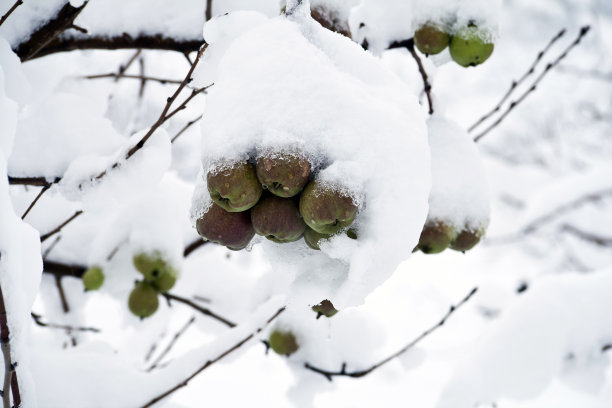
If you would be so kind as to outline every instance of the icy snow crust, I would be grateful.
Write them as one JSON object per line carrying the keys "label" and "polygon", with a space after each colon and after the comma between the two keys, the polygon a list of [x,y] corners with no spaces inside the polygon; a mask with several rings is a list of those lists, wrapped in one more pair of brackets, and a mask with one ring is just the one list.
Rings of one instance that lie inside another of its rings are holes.
{"label": "icy snow crust", "polygon": [[[356,222],[360,239],[352,240],[341,233],[321,245],[321,252],[313,252],[302,242],[282,245],[263,243],[273,268],[288,284],[293,280],[290,292],[296,302],[311,304],[330,297],[338,307],[361,303],[367,294],[390,276],[400,262],[409,257],[416,244],[427,213],[430,182],[429,152],[424,114],[407,86],[377,59],[346,38],[326,30],[304,13],[295,13],[292,21],[284,17],[270,19],[233,41],[218,63],[217,76],[205,79],[215,83],[209,94],[202,124],[204,173],[215,170],[216,163],[252,158],[256,152],[282,149],[301,150],[319,170],[317,177],[325,183],[340,186],[361,205]],[[206,32],[217,30],[229,32],[223,25],[233,19],[221,18],[210,22]],[[195,194],[193,208],[205,208],[208,204],[204,194]]]}

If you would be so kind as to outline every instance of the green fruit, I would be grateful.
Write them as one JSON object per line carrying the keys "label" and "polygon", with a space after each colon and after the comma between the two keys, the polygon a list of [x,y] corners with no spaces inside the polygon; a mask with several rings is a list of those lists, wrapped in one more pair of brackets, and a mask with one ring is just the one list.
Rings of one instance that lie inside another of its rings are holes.
{"label": "green fruit", "polygon": [[427,221],[421,233],[419,240],[418,247],[423,253],[430,254],[435,254],[444,251],[456,237],[456,231],[450,224],[440,221]]}
{"label": "green fruit", "polygon": [[414,34],[414,42],[418,50],[424,54],[429,55],[434,55],[440,53],[448,46],[450,38],[448,34],[437,26],[436,24],[429,22],[417,29]]}
{"label": "green fruit", "polygon": [[486,30],[482,30],[475,26],[471,25],[460,30],[453,36],[450,42],[449,50],[452,58],[455,62],[464,67],[475,66],[480,64],[487,60],[492,53],[495,45],[490,40],[490,35]]}
{"label": "green fruit", "polygon": [[358,209],[354,203],[352,198],[344,193],[340,189],[333,187],[324,185],[317,181],[308,184],[301,195],[299,206],[300,212],[306,224],[315,231],[324,234],[334,234],[345,228],[349,227],[354,220]]}
{"label": "green fruit", "polygon": [[300,193],[309,180],[311,170],[311,166],[308,160],[298,155],[297,154],[271,154],[262,156],[257,159],[256,174],[264,189],[268,189],[272,193],[280,197],[292,197]]}
{"label": "green fruit", "polygon": [[463,229],[451,243],[450,248],[454,250],[464,252],[469,250],[473,248],[481,239],[484,235],[485,231],[484,229],[473,230],[468,228]]}
{"label": "green fruit", "polygon": [[98,290],[103,284],[105,277],[103,272],[101,268],[97,266],[92,266],[85,271],[82,277],[83,284],[86,291],[94,290]]}
{"label": "green fruit", "polygon": [[269,343],[270,348],[278,354],[288,356],[292,354],[298,350],[299,346],[293,333],[286,331],[274,330],[270,335],[268,343]]}
{"label": "green fruit", "polygon": [[196,229],[199,235],[208,240],[222,245],[234,250],[245,249],[255,234],[251,221],[250,212],[228,212],[213,203],[200,218],[196,222]]}
{"label": "green fruit", "polygon": [[320,250],[320,245],[319,247],[320,240],[325,239],[329,239],[334,234],[322,234],[306,226],[304,234],[304,240],[309,247],[315,250]]}
{"label": "green fruit", "polygon": [[335,315],[339,311],[333,306],[332,302],[326,299],[314,306],[312,306],[312,310],[317,313],[317,319],[322,316],[324,316],[330,318]]}
{"label": "green fruit", "polygon": [[262,193],[262,187],[257,178],[254,166],[247,162],[237,162],[208,173],[207,180],[208,190],[213,201],[222,208],[229,212],[241,212],[249,209],[257,203]]}
{"label": "green fruit", "polygon": [[306,227],[300,215],[296,202],[292,199],[278,197],[271,195],[266,195],[251,211],[251,220],[253,228],[258,235],[261,235],[274,242],[281,243],[294,242],[301,238]]}
{"label": "green fruit", "polygon": [[153,286],[146,282],[142,281],[137,283],[135,287],[131,292],[128,301],[129,310],[135,315],[142,318],[148,317],[154,314],[159,307],[158,292]]}
{"label": "green fruit", "polygon": [[152,253],[139,253],[133,256],[133,263],[136,268],[145,278],[145,280],[158,290],[162,292],[166,292],[174,286],[177,278],[177,271],[168,264],[163,258],[159,252],[155,251]]}

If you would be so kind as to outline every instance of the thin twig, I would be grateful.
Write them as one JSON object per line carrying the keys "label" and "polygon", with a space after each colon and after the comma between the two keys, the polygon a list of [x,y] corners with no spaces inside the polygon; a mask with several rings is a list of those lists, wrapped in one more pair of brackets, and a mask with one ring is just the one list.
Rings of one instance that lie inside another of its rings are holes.
{"label": "thin twig", "polygon": [[139,59],[139,63],[140,75],[142,77],[140,82],[139,95],[139,99],[142,99],[147,81],[145,78],[146,78],[145,73],[145,61],[144,57],[140,57]]}
{"label": "thin twig", "polygon": [[265,322],[265,324],[255,330],[250,334],[242,339],[234,345],[221,353],[216,357],[207,361],[198,369],[193,373],[173,387],[153,399],[140,408],[149,408],[178,390],[187,386],[190,381],[203,371],[241,347],[263,330],[285,310],[285,307],[280,309]]}
{"label": "thin twig", "polygon": [[197,122],[202,119],[203,115],[201,114],[196,118],[188,122],[171,140],[171,143],[174,143],[178,138],[181,135],[190,127]]}
{"label": "thin twig", "polygon": [[576,39],[552,62],[548,63],[543,71],[535,80],[529,88],[517,99],[509,104],[509,106],[505,112],[494,122],[474,138],[474,141],[477,142],[481,139],[493,129],[499,125],[511,112],[511,111],[529,96],[537,87],[544,77],[566,57],[570,51],[580,43],[582,39],[590,30],[590,26],[583,26],[581,29]]}
{"label": "thin twig", "polygon": [[195,316],[192,316],[180,330],[174,335],[172,339],[167,346],[159,355],[152,364],[147,370],[149,372],[155,369],[161,361],[172,349],[178,340],[195,321]]}
{"label": "thin twig", "polygon": [[189,255],[200,247],[209,242],[211,241],[206,241],[200,238],[198,238],[188,245],[185,249],[183,255],[184,257],[188,257]]}
{"label": "thin twig", "polygon": [[[200,49],[193,63],[184,79],[174,93],[167,99],[167,103],[156,121],[142,138],[133,146],[128,151],[123,159],[127,160],[143,147],[147,141],[159,127],[179,110],[184,108],[187,102],[198,93],[203,92],[208,88],[206,87],[200,89],[192,92],[191,96],[186,99],[174,112],[168,113],[173,103],[181,92],[192,80],[192,75],[202,55],[207,48],[208,44],[205,43]],[[101,179],[107,174],[108,170],[104,170],[94,178],[97,180]],[[111,166],[111,170],[117,168],[121,163],[116,162]]]}
{"label": "thin twig", "polygon": [[42,196],[50,187],[50,185],[47,185],[42,188],[39,193],[36,197],[31,203],[22,216],[22,220],[25,219],[25,218],[35,205]]}
{"label": "thin twig", "polygon": [[61,235],[58,235],[54,241],[49,245],[43,253],[43,258],[46,258],[49,254],[59,242],[61,239]]}
{"label": "thin twig", "polygon": [[54,276],[54,277],[60,300],[62,307],[63,312],[66,314],[70,312],[70,308],[67,299],[63,286],[62,281],[61,282],[62,277],[57,275]]}
{"label": "thin twig", "polygon": [[357,378],[365,376],[401,355],[415,346],[421,341],[446,323],[447,319],[463,305],[471,299],[477,291],[476,286],[458,303],[450,307],[448,311],[440,321],[425,331],[401,349],[386,358],[364,370],[346,371],[346,363],[344,363],[339,371],[331,371],[315,367],[315,366],[305,362],[304,367],[309,370],[322,375],[330,381],[332,381],[332,378],[338,376]]}
{"label": "thin twig", "polygon": [[432,98],[431,91],[432,87],[429,81],[428,76],[420,58],[416,52],[414,48],[414,40],[415,39],[412,38],[405,40],[391,43],[387,49],[402,48],[406,48],[410,53],[413,58],[417,64],[419,71],[423,81],[424,87],[424,91],[427,98],[429,109],[429,113],[430,115],[434,113],[433,103]]}
{"label": "thin twig", "polygon": [[44,322],[42,316],[31,311],[31,316],[33,320],[38,326],[47,328],[63,330],[72,331],[77,331],[98,333],[102,331],[98,328],[90,327],[78,327],[66,325],[51,323]]}
{"label": "thin twig", "polygon": [[78,210],[70,217],[65,221],[55,228],[49,232],[43,235],[41,235],[40,239],[41,243],[61,231],[64,227],[75,219],[83,213],[83,211],[82,210]]}
{"label": "thin twig", "polygon": [[121,79],[135,79],[146,82],[147,81],[151,81],[158,82],[162,84],[179,84],[183,81],[178,80],[140,75],[129,74],[107,73],[104,74],[98,74],[79,77],[85,79],[99,79],[112,78],[116,80]]}
{"label": "thin twig", "polygon": [[114,80],[116,82],[121,78],[123,77],[125,73],[141,53],[142,49],[138,49],[130,58],[127,62],[126,64],[122,64],[119,68],[116,76]]}
{"label": "thin twig", "polygon": [[4,362],[4,370],[3,401],[3,408],[11,408],[11,389],[15,408],[20,405],[20,399],[19,384],[17,379],[16,364],[12,360],[11,352],[10,335],[7,316],[7,312],[1,285],[0,288],[0,339]]}
{"label": "thin twig", "polygon": [[184,298],[180,296],[169,293],[162,293],[161,295],[167,299],[169,305],[171,301],[176,301],[184,304],[203,314],[212,318],[231,328],[235,327],[236,324],[221,316],[213,312],[209,309],[201,306],[188,299]]}
{"label": "thin twig", "polygon": [[17,0],[12,6],[0,19],[0,27],[8,18],[19,6],[23,4],[23,0]]}
{"label": "thin twig", "polygon": [[476,122],[468,128],[468,132],[471,132],[483,122],[501,109],[501,107],[511,95],[517,87],[521,85],[528,77],[534,73],[536,67],[543,57],[558,40],[566,33],[566,29],[562,28],[549,42],[544,49],[539,52],[529,69],[517,80],[512,81],[512,83],[509,89],[496,106],[484,115]]}
{"label": "thin twig", "polygon": [[206,10],[205,15],[206,21],[209,21],[212,17],[212,5],[213,1],[211,0],[207,0],[206,3]]}
{"label": "thin twig", "polygon": [[604,247],[612,247],[612,237],[604,237],[594,234],[590,232],[584,231],[573,226],[568,224],[562,226],[561,230],[564,232],[569,233],[585,241]]}

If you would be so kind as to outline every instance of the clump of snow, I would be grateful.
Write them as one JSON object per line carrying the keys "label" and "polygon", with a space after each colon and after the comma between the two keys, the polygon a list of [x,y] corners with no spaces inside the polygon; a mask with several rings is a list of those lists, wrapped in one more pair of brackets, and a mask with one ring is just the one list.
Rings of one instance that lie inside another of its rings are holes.
{"label": "clump of snow", "polygon": [[[305,13],[296,12],[290,18],[278,17],[259,25],[234,41],[220,61],[214,86],[209,94],[202,124],[204,173],[212,169],[218,161],[240,160],[258,150],[284,149],[288,146],[298,147],[313,163],[324,163],[317,177],[330,183],[342,185],[362,204],[358,218],[359,239],[354,241],[340,234],[315,253],[302,242],[284,245],[277,250],[267,243],[264,248],[269,249],[272,266],[286,275],[296,274],[298,282],[313,275],[312,265],[319,263],[328,279],[320,279],[321,292],[342,306],[360,303],[369,292],[387,278],[401,261],[409,257],[417,241],[426,215],[429,186],[429,156],[424,115],[409,88],[377,59],[346,38],[324,29]],[[301,285],[295,285],[290,293],[301,298]],[[204,207],[207,203],[198,201],[202,195],[195,197],[194,208]],[[236,20],[224,19],[230,25]]]}
{"label": "clump of snow", "polygon": [[428,219],[448,222],[459,231],[466,228],[473,231],[485,229],[489,221],[489,196],[485,171],[475,144],[466,131],[454,122],[435,115],[427,121],[429,133],[429,142],[431,151],[432,185],[429,201],[429,210]]}

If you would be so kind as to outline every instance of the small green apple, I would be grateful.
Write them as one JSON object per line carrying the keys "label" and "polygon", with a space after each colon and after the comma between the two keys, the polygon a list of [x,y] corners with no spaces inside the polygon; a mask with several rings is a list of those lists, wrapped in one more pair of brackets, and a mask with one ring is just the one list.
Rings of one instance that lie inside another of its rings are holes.
{"label": "small green apple", "polygon": [[286,198],[282,198],[272,195],[266,195],[251,211],[251,222],[256,233],[274,242],[281,243],[294,242],[301,238],[304,233],[305,225],[299,212],[297,204],[294,199]]}
{"label": "small green apple", "polygon": [[323,316],[330,318],[335,315],[338,311],[334,306],[331,301],[330,301],[326,299],[314,306],[312,306],[312,310],[317,313],[317,319]]}
{"label": "small green apple", "polygon": [[456,237],[450,244],[450,248],[454,250],[464,252],[469,250],[479,243],[485,232],[485,228],[479,229],[464,228]]}
{"label": "small green apple", "polygon": [[142,281],[137,283],[135,287],[131,292],[129,296],[128,303],[129,310],[135,315],[142,318],[148,317],[154,314],[159,307],[158,292],[153,286],[145,281]]}
{"label": "small green apple", "polygon": [[426,254],[435,254],[444,251],[450,244],[456,236],[455,228],[447,222],[439,221],[430,221],[428,220],[424,226],[420,236],[417,248]]}
{"label": "small green apple", "polygon": [[86,270],[82,276],[82,280],[84,287],[85,291],[97,290],[103,285],[105,277],[103,272],[101,268],[97,266],[92,266]]}
{"label": "small green apple", "polygon": [[299,346],[295,337],[294,334],[288,331],[282,331],[277,329],[271,332],[270,336],[268,341],[270,348],[278,354],[288,356],[292,354],[298,350]]}
{"label": "small green apple", "polygon": [[257,176],[264,189],[268,189],[272,193],[280,197],[292,197],[300,193],[308,182],[311,172],[311,167],[310,163],[306,158],[299,154],[279,153],[272,153],[258,157],[257,160],[256,170]]}
{"label": "small green apple", "polygon": [[418,50],[422,53],[428,55],[434,55],[443,51],[448,45],[451,37],[438,25],[432,22],[427,22],[416,30],[414,34],[414,42]]}
{"label": "small green apple", "polygon": [[161,292],[166,292],[174,286],[177,278],[177,271],[166,262],[160,252],[154,251],[151,253],[141,252],[133,256],[133,263],[136,269],[144,276],[146,281]]}
{"label": "small green apple", "polygon": [[313,181],[308,184],[301,195],[299,206],[300,212],[306,224],[315,231],[322,234],[334,234],[345,228],[349,227],[354,220],[358,209],[351,197],[342,192],[339,188],[325,185],[317,181]]}
{"label": "small green apple", "polygon": [[234,250],[245,249],[255,234],[251,221],[250,212],[228,212],[216,204],[212,204],[200,218],[196,222],[196,229],[199,235],[208,240],[222,245]]}
{"label": "small green apple", "polygon": [[490,56],[495,48],[490,38],[490,34],[486,30],[480,29],[473,24],[459,30],[452,38],[450,42],[449,50],[452,58],[455,62],[464,67],[475,66],[485,62]]}
{"label": "small green apple", "polygon": [[214,171],[210,171],[207,176],[207,182],[208,190],[213,201],[222,208],[229,212],[240,212],[248,210],[257,203],[262,193],[262,187],[257,178],[254,165],[246,162],[236,162],[222,167]]}

